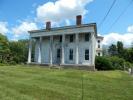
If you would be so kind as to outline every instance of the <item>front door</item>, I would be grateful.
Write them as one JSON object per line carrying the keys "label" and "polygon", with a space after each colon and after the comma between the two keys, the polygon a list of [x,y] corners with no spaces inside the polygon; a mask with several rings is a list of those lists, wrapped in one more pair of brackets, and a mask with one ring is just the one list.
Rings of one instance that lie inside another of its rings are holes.
{"label": "front door", "polygon": [[57,64],[60,64],[61,62],[61,49],[57,49]]}

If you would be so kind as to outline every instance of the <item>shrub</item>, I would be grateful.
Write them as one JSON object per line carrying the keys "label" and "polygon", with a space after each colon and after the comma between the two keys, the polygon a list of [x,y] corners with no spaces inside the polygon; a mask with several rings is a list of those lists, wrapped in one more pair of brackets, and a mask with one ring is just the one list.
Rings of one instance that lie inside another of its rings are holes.
{"label": "shrub", "polygon": [[111,56],[113,57],[108,57],[109,61],[110,61],[113,68],[113,69],[120,70],[124,70],[125,65],[124,67],[125,60],[122,58],[120,58],[116,56]]}
{"label": "shrub", "polygon": [[95,63],[96,69],[101,70],[112,70],[113,68],[111,64],[111,63],[108,58],[104,57],[96,56]]}
{"label": "shrub", "polygon": [[125,62],[124,65],[124,69],[127,70],[133,66],[130,62]]}

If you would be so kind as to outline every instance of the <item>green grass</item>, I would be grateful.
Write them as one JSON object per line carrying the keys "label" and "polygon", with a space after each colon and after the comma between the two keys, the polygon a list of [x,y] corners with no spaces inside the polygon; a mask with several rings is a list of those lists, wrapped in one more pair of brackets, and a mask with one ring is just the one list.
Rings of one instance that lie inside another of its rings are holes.
{"label": "green grass", "polygon": [[82,100],[82,72],[83,72],[83,79],[84,77],[83,84],[84,89],[83,92],[83,100],[133,100],[133,77],[129,75],[125,72],[119,71],[105,71],[93,72],[76,70],[72,69],[60,69],[62,70],[54,69],[42,68],[38,67],[10,66],[0,66],[0,100]]}

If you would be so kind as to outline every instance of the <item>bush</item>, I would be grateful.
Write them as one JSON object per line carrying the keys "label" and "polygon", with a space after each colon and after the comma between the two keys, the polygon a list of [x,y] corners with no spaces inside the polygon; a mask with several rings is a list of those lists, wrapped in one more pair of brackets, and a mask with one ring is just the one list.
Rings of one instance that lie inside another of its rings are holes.
{"label": "bush", "polygon": [[122,58],[120,58],[116,56],[111,56],[113,57],[108,57],[109,61],[110,61],[113,68],[113,69],[120,70],[124,70],[125,65],[124,67],[125,60]]}
{"label": "bush", "polygon": [[112,70],[113,68],[111,64],[111,63],[108,58],[104,57],[96,56],[95,63],[95,65],[96,69],[101,70]]}
{"label": "bush", "polygon": [[130,62],[125,62],[124,67],[125,65],[124,69],[127,70],[133,66]]}

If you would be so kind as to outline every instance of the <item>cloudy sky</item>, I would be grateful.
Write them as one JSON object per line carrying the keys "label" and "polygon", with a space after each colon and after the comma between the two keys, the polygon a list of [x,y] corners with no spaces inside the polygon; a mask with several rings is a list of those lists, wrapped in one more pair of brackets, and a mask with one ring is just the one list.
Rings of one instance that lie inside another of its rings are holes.
{"label": "cloudy sky", "polygon": [[[70,25],[74,25],[75,23],[75,16],[81,14],[83,17],[83,23],[93,23],[93,22],[97,23],[98,34],[104,36],[104,40],[103,43],[107,45],[107,44],[114,43],[119,40],[124,42],[124,45],[129,46],[133,40],[133,0],[0,0],[0,33],[1,33],[7,36],[9,40],[15,40],[28,38],[28,34],[27,32],[28,30],[41,29],[45,28],[45,22],[47,21],[51,21],[52,23],[52,27],[56,27]],[[114,4],[107,17],[104,19],[113,2],[114,2]]]}

